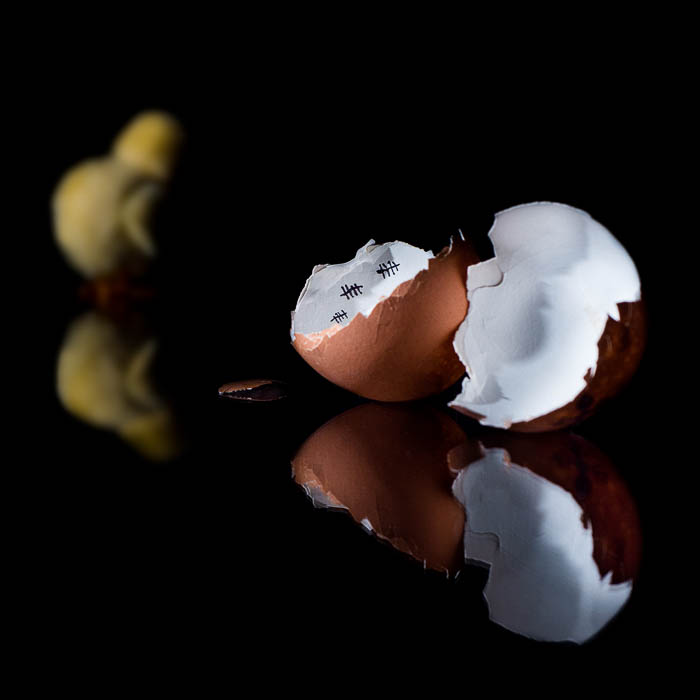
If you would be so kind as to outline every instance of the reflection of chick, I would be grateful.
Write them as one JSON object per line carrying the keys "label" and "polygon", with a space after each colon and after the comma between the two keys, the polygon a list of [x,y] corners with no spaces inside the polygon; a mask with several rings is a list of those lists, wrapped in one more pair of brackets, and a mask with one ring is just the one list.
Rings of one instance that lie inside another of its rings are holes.
{"label": "reflection of chick", "polygon": [[151,367],[156,348],[155,338],[145,340],[131,337],[111,321],[93,312],[87,312],[71,325],[67,333],[58,356],[57,369],[57,393],[64,407],[72,414],[91,425],[115,431],[127,442],[149,459],[162,461],[174,458],[181,448],[170,409],[156,393],[150,379]]}
{"label": "reflection of chick", "polygon": [[115,140],[112,154],[106,157],[84,161],[71,169],[63,176],[53,195],[54,237],[70,264],[83,275],[90,278],[107,275],[119,270],[135,270],[156,253],[150,229],[150,217],[156,201],[162,196],[165,181],[170,177],[183,137],[182,129],[174,118],[164,113],[146,112],[130,122]]}

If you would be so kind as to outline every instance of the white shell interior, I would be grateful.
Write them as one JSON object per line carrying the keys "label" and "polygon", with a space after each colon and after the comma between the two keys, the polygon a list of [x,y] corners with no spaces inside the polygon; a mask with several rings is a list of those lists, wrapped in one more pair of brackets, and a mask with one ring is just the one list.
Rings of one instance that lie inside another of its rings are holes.
{"label": "white shell interior", "polygon": [[417,273],[428,268],[432,253],[398,241],[377,245],[371,240],[359,250],[354,259],[346,263],[316,266],[302,291],[292,316],[291,336],[293,341],[296,332],[304,335],[322,331],[335,326],[346,326],[358,312],[368,317],[378,302],[387,297],[402,283],[413,278]]}
{"label": "white shell interior", "polygon": [[319,484],[311,483],[304,483],[302,486],[315,507],[320,508],[338,509],[347,510],[347,507],[339,502],[332,494],[326,492]]}
{"label": "white shell interior", "polygon": [[468,373],[460,395],[450,404],[483,415],[482,424],[505,428],[516,422],[527,421],[547,414],[567,404],[585,388],[585,375],[595,373],[598,356],[598,343],[609,317],[619,321],[618,303],[639,301],[641,293],[639,276],[632,259],[610,232],[585,212],[562,204],[534,203],[512,208],[497,214],[490,234],[496,257],[469,267],[467,282],[469,305],[468,314],[455,335],[454,346]]}
{"label": "white shell interior", "polygon": [[465,509],[467,522],[464,537],[465,558],[486,563],[491,567],[484,593],[492,620],[510,630],[537,640],[584,642],[599,631],[626,603],[632,588],[631,581],[612,585],[610,572],[602,579],[593,556],[593,532],[582,523],[582,509],[567,491],[523,467],[511,463],[503,449],[482,449],[483,457],[460,472],[453,485],[453,492]]}

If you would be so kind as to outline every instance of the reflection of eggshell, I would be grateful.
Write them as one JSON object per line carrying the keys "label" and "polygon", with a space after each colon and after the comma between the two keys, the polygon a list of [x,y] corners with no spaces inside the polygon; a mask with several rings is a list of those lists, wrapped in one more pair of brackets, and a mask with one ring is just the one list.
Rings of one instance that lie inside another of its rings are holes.
{"label": "reflection of eggshell", "polygon": [[464,512],[450,491],[454,476],[447,463],[448,452],[467,439],[461,429],[445,415],[425,406],[365,404],[338,416],[320,428],[301,446],[292,463],[295,480],[304,487],[317,505],[347,509],[356,521],[431,568],[455,573],[461,567]]}
{"label": "reflection of eggshell", "polygon": [[428,261],[427,267],[399,285],[387,296],[373,306],[367,315],[357,312],[347,325],[331,327],[304,334],[293,329],[293,345],[302,357],[323,376],[334,383],[364,397],[384,401],[400,401],[416,399],[438,393],[456,382],[465,372],[452,344],[454,333],[467,313],[466,268],[477,261],[476,255],[467,241],[459,240]]}
{"label": "reflection of eggshell", "polygon": [[635,505],[623,483],[604,454],[583,439],[566,434],[550,434],[542,436],[519,436],[501,433],[484,437],[480,456],[458,448],[450,453],[449,460],[453,467],[466,464],[454,482],[454,493],[466,509],[464,557],[490,565],[489,577],[484,593],[492,620],[511,630],[539,640],[586,642],[611,620],[628,601],[639,563],[641,540]]}
{"label": "reflection of eggshell", "polygon": [[507,449],[511,461],[554,483],[569,492],[581,507],[585,521],[593,530],[594,555],[601,577],[611,573],[613,584],[635,578],[638,573],[641,559],[641,527],[635,503],[626,485],[607,456],[586,439],[565,432],[533,436],[523,436],[512,434],[490,434],[479,439],[484,445]]}

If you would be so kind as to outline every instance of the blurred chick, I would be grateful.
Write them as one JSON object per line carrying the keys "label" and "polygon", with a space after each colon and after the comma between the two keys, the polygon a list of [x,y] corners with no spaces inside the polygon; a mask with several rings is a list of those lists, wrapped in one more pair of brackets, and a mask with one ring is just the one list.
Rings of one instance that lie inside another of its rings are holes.
{"label": "blurred chick", "polygon": [[111,155],[82,162],[70,169],[59,182],[53,194],[52,203],[55,240],[71,266],[84,276],[91,279],[125,271],[138,273],[155,254],[156,250],[150,226],[151,216],[156,203],[163,195],[166,183],[172,173],[183,138],[182,128],[172,116],[159,112],[145,112],[132,120],[116,137]]}
{"label": "blurred chick", "polygon": [[156,392],[151,380],[152,364],[156,349],[156,339],[138,337],[119,327],[112,321],[94,312],[87,312],[71,325],[64,339],[57,361],[57,392],[59,399],[66,410],[88,424],[115,432],[145,457],[155,461],[166,461],[177,456],[182,446],[171,410]]}
{"label": "blurred chick", "polygon": [[149,228],[149,219],[152,207],[161,193],[161,186],[145,181],[129,167],[112,158],[102,158],[84,162],[70,170],[57,187],[53,201],[55,238],[69,263],[85,277],[92,278],[108,275],[122,269],[136,271],[141,265],[144,258],[152,257],[156,252]]}
{"label": "blurred chick", "polygon": [[113,145],[112,152],[116,158],[146,176],[163,181],[167,180],[171,177],[184,137],[184,133],[178,121],[172,116],[164,112],[150,111],[136,115],[118,135]]}

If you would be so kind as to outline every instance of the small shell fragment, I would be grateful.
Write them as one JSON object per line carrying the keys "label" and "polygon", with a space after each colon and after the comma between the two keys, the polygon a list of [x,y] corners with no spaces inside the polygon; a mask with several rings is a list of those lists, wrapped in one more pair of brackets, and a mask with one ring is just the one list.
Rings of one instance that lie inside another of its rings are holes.
{"label": "small shell fragment", "polygon": [[251,380],[240,380],[224,384],[218,389],[219,396],[244,401],[265,402],[278,400],[284,398],[288,395],[287,385],[281,381],[262,379],[253,379]]}

